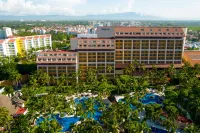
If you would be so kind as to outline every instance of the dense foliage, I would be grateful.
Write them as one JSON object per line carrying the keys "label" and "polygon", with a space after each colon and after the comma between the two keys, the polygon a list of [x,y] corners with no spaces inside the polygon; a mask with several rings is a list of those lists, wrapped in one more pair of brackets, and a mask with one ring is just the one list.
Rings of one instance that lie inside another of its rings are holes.
{"label": "dense foliage", "polygon": [[[11,130],[23,132],[56,132],[62,130],[57,121],[49,121],[49,114],[53,114],[57,112],[61,115],[66,113],[70,115],[74,114],[82,117],[81,124],[76,125],[72,125],[72,131],[76,133],[83,131],[88,132],[90,131],[95,132],[140,132],[150,132],[151,130],[147,125],[147,121],[154,122],[158,121],[170,132],[174,132],[178,127],[175,122],[179,116],[191,116],[193,124],[188,126],[184,129],[186,133],[195,132],[195,133],[199,131],[198,126],[200,126],[199,115],[200,117],[200,82],[199,80],[200,68],[199,64],[192,67],[187,63],[179,70],[174,69],[173,65],[164,70],[158,70],[154,65],[152,70],[147,70],[144,65],[141,65],[135,61],[134,63],[129,65],[129,67],[125,69],[126,75],[118,76],[112,79],[107,78],[105,74],[97,77],[97,71],[93,69],[89,69],[85,72],[80,71],[71,75],[61,75],[58,79],[51,77],[47,74],[39,71],[30,76],[29,84],[24,85],[22,89],[23,94],[21,98],[26,101],[26,106],[29,110],[28,114],[13,120],[14,121],[11,125]],[[163,102],[163,107],[159,104],[152,104],[144,105],[138,100],[145,96],[147,92],[146,88],[155,88],[158,93],[164,92],[165,98]],[[88,91],[98,94],[98,97],[89,99],[84,101],[84,106],[80,104],[76,105],[72,99],[67,101],[64,97]],[[111,97],[116,94],[125,95],[124,102],[113,102],[113,104],[106,106],[102,99],[105,97]],[[99,109],[103,114],[101,118],[102,124],[92,119],[95,110],[93,108],[95,104],[99,104]],[[45,118],[42,124],[35,126],[31,126],[36,118],[42,114]],[[137,66],[143,74],[143,76],[135,78],[133,75]],[[145,118],[141,121],[139,118],[140,114],[145,111]],[[164,112],[167,114],[165,119],[160,119]],[[130,104],[134,105],[136,109],[131,109]],[[133,97],[129,94],[133,92]],[[79,77],[77,82],[76,76]],[[21,121],[28,121],[25,123]],[[28,129],[25,131],[22,129]],[[90,117],[85,117],[89,115]],[[74,109],[75,106],[76,112]]]}

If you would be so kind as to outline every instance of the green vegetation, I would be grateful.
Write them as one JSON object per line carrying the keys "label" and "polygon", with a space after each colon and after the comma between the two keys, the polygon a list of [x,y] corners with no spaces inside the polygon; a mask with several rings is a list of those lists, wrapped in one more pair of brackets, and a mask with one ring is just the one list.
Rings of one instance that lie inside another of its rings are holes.
{"label": "green vegetation", "polygon": [[57,32],[59,33],[50,32],[50,33],[52,36],[52,42],[53,40],[52,45],[52,49],[66,50],[70,48],[70,38],[72,38],[76,36],[74,35],[69,35],[65,33],[61,33]]}
{"label": "green vegetation", "polygon": [[[179,116],[184,116],[186,117],[191,116],[191,120],[193,121],[193,125],[188,126],[184,129],[186,133],[199,131],[198,126],[200,126],[199,115],[200,117],[200,82],[198,76],[200,73],[200,65],[195,65],[193,69],[189,64],[185,64],[182,69],[177,71],[172,64],[168,69],[162,70],[158,70],[154,65],[152,70],[147,71],[144,65],[139,64],[136,60],[133,64],[131,64],[125,69],[126,75],[116,76],[118,77],[110,79],[103,75],[97,77],[97,70],[89,69],[85,72],[80,71],[71,75],[63,75],[58,78],[51,77],[47,74],[41,71],[37,71],[31,75],[29,83],[23,86],[22,91],[23,94],[21,98],[26,101],[25,106],[29,109],[29,113],[27,115],[18,117],[17,119],[13,119],[10,130],[21,132],[31,133],[34,132],[48,132],[52,133],[60,131],[61,129],[60,125],[55,120],[49,121],[50,114],[59,113],[62,117],[65,112],[69,115],[75,114],[75,116],[82,116],[81,124],[76,125],[72,125],[72,132],[87,132],[91,131],[96,132],[135,132],[150,132],[151,130],[147,125],[146,120],[150,121],[150,123],[154,122],[158,122],[170,132],[174,132],[178,128],[179,128],[175,122]],[[162,93],[164,90],[165,99],[162,106],[159,104],[151,104],[145,105],[141,103],[139,99],[143,97],[148,93],[147,88],[154,88],[158,93]],[[66,96],[76,95],[83,92],[88,92],[89,90],[93,93],[98,94],[98,97],[89,99],[84,101],[84,106],[81,104],[75,104],[73,99],[66,100]],[[117,94],[124,95],[125,103],[120,102],[116,103],[116,102],[106,107],[105,103],[103,102],[102,98],[107,97],[111,97]],[[86,116],[89,114],[93,117],[95,109],[93,108],[96,103],[100,104],[98,109],[104,114],[100,118],[103,123],[103,125]],[[40,125],[35,126],[31,126],[36,118],[42,114],[45,119]],[[141,69],[139,70],[143,72],[143,76],[137,78],[132,76],[136,67]],[[145,118],[142,120],[138,119],[141,112],[145,113]],[[164,119],[160,119],[164,112],[167,114]],[[136,109],[131,109],[130,104],[134,105]],[[128,95],[134,91],[133,95]],[[10,89],[8,89],[8,93],[10,93]],[[1,112],[0,114],[5,117]],[[78,82],[76,76],[78,76]],[[75,106],[76,112],[74,109]]]}
{"label": "green vegetation", "polygon": [[33,32],[34,33],[30,32],[20,32],[15,35],[20,36],[30,36],[37,35],[37,34]]}
{"label": "green vegetation", "polygon": [[188,30],[199,31],[200,31],[200,26],[192,26],[188,27]]}

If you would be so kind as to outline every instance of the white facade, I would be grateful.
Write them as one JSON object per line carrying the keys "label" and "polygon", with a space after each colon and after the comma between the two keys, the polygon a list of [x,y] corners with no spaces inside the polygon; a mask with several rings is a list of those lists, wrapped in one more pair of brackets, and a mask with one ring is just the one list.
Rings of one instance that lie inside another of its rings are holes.
{"label": "white facade", "polygon": [[7,56],[17,56],[17,54],[21,52],[22,48],[23,49],[26,51],[31,50],[29,49],[33,48],[50,47],[51,49],[52,45],[51,35],[37,35],[39,36],[34,36],[20,37],[10,38],[2,40],[0,40],[0,57]]}
{"label": "white facade", "polygon": [[13,34],[11,28],[5,27],[4,28],[0,30],[0,39],[9,38],[7,37],[13,36]]}

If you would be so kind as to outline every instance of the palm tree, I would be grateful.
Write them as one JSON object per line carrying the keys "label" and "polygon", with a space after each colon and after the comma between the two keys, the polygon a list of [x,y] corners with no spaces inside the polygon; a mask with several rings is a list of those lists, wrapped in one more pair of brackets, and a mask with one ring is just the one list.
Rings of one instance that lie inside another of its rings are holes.
{"label": "palm tree", "polygon": [[121,82],[119,77],[117,77],[116,81],[118,93],[119,96],[120,90],[122,90],[123,85],[122,82]]}
{"label": "palm tree", "polygon": [[17,118],[13,119],[13,122],[11,127],[12,133],[20,133],[18,132],[23,133],[30,133],[31,128],[30,130],[31,124],[31,123],[27,116],[23,115],[18,116]]}
{"label": "palm tree", "polygon": [[20,82],[22,78],[21,74],[20,74],[16,71],[12,71],[9,78],[12,82],[13,80],[13,85],[15,85],[17,87]]}
{"label": "palm tree", "polygon": [[110,73],[113,71],[113,67],[111,65],[107,65],[107,72]]}
{"label": "palm tree", "polygon": [[13,86],[6,86],[4,89],[3,95],[4,94],[8,95],[6,94],[8,94],[9,98],[11,93],[11,96],[14,92]]}
{"label": "palm tree", "polygon": [[193,125],[191,125],[189,126],[185,128],[184,127],[184,132],[187,133],[196,133],[200,132],[200,130],[197,126]]}
{"label": "palm tree", "polygon": [[133,64],[131,64],[133,63],[129,64],[129,68],[131,73],[132,76],[135,70],[135,68]]}
{"label": "palm tree", "polygon": [[11,121],[12,123],[12,118],[9,114],[9,111],[4,107],[0,107],[0,127],[4,127],[8,132],[12,132],[9,130],[11,130],[10,127]]}
{"label": "palm tree", "polygon": [[131,72],[129,68],[127,66],[127,69],[126,67],[124,71],[126,75],[130,75],[130,71]]}
{"label": "palm tree", "polygon": [[80,124],[76,125],[73,125],[72,130],[73,133],[83,133],[81,132],[88,133],[100,133],[104,132],[103,128],[101,127],[99,123],[89,118],[90,119],[83,119]]}

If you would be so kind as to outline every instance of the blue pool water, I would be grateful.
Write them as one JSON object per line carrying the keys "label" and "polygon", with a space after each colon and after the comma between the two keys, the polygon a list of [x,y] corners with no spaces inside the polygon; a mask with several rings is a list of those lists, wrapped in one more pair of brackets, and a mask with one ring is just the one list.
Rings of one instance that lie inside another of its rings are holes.
{"label": "blue pool water", "polygon": [[[56,119],[63,128],[62,128],[61,132],[65,132],[70,130],[70,125],[75,123],[79,121],[80,119],[80,117],[73,117],[65,118],[67,117],[63,118],[61,118],[60,119],[59,114],[55,115],[51,115],[53,116],[51,117],[47,120],[51,120]],[[38,119],[37,118],[36,125],[38,125],[45,120],[43,119],[45,118],[41,117]]]}
{"label": "blue pool water", "polygon": [[162,104],[162,101],[160,97],[159,96],[152,93],[148,94],[146,94],[145,97],[144,97],[141,99],[139,100],[144,104],[156,104],[157,103],[158,104]]}
{"label": "blue pool water", "polygon": [[[138,101],[142,102],[144,105],[151,104],[157,104],[155,103],[160,104],[162,104],[162,101],[160,97],[159,96],[152,93],[148,94],[146,94],[145,97],[144,97]],[[131,104],[130,103],[130,107],[133,109],[136,109],[136,106],[135,106]],[[123,99],[119,99],[118,103],[119,102],[127,102]]]}
{"label": "blue pool water", "polygon": [[[70,128],[71,124],[74,124],[80,120],[80,117],[67,117],[61,118],[60,119],[59,114],[55,115],[53,115],[47,120],[51,120],[56,119],[63,128],[62,128],[61,132],[64,132],[72,130]],[[103,114],[99,111],[98,110],[99,107],[96,104],[94,107],[95,111],[94,115],[92,117],[95,121],[99,121],[99,119],[102,115]],[[76,105],[81,103],[83,105],[85,100],[89,98],[86,97],[83,97],[79,99],[78,98],[74,100]],[[43,119],[45,118],[41,117],[36,120],[36,125],[38,125],[45,120]],[[90,115],[89,113],[87,117],[88,117],[89,119]]]}
{"label": "blue pool water", "polygon": [[152,131],[150,132],[157,133],[167,133],[167,131],[165,130],[160,129],[153,127],[151,127]]}
{"label": "blue pool water", "polygon": [[[60,119],[59,114],[55,115],[51,115],[51,116],[48,120],[56,119],[62,127],[61,133],[62,132],[70,131],[71,130],[70,128],[71,124],[74,124],[80,120],[80,117],[67,117],[61,118]],[[156,104],[154,103],[162,104],[162,102],[159,96],[158,96],[154,94],[148,94],[143,98],[139,100],[144,104]],[[102,115],[102,113],[97,109],[99,108],[98,105],[95,104],[94,108],[95,110],[94,115],[92,117],[95,121],[99,121],[101,123],[99,120],[99,119]],[[74,100],[75,104],[78,105],[76,104],[81,104],[83,105],[85,100],[89,99],[86,97],[81,97],[83,98],[78,98]],[[38,125],[42,122],[45,120],[43,119],[45,118],[41,117],[36,120],[36,125]],[[136,106],[135,106],[131,104],[130,106],[132,109],[136,109]],[[125,102],[124,99],[120,99],[119,102]],[[156,132],[161,133],[159,129],[156,129]],[[90,116],[90,114],[87,114],[88,119]]]}

